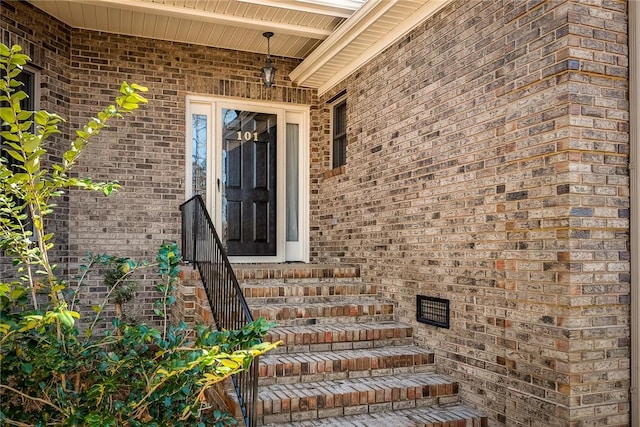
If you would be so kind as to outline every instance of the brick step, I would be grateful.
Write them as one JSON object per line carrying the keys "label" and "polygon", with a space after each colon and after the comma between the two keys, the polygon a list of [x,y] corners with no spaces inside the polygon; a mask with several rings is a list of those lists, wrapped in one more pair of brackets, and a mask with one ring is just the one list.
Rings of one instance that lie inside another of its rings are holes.
{"label": "brick step", "polygon": [[267,427],[395,427],[487,427],[488,423],[487,419],[478,412],[464,405],[458,404],[453,404],[433,407],[404,409],[391,412],[382,412],[359,414],[347,416],[314,419],[265,425]]}
{"label": "brick step", "polygon": [[458,384],[450,378],[436,373],[433,352],[413,344],[413,327],[394,321],[394,303],[382,299],[379,286],[361,282],[359,268],[322,265],[244,265],[234,268],[254,318],[263,317],[277,324],[265,337],[265,341],[282,341],[283,345],[259,359],[258,423],[276,426],[361,426],[486,427],[486,418],[459,404]]}
{"label": "brick step", "polygon": [[269,354],[261,358],[259,369],[260,374],[259,385],[308,382],[389,375],[404,373],[433,372],[435,369],[433,352],[416,346],[399,346],[370,349],[327,351],[291,354]]}
{"label": "brick step", "polygon": [[338,323],[350,322],[385,321],[393,320],[393,303],[384,302],[372,297],[345,297],[340,300],[326,303],[301,303],[294,306],[286,303],[280,304],[272,304],[265,306],[254,306],[249,302],[251,313],[254,318],[263,317],[268,320],[277,322],[279,326]]}
{"label": "brick step", "polygon": [[359,281],[355,282],[347,282],[343,281],[337,282],[334,280],[322,283],[315,279],[306,283],[284,283],[277,281],[271,281],[271,283],[250,284],[245,284],[241,285],[245,298],[258,304],[285,302],[302,302],[307,299],[311,301],[316,301],[320,302],[324,299],[330,299],[341,298],[360,295],[376,295],[378,291],[378,285],[364,284]]}
{"label": "brick step", "polygon": [[349,278],[356,278],[360,277],[360,271],[359,267],[346,265],[302,264],[291,263],[293,264],[234,264],[233,267],[236,277],[241,283],[247,280],[255,282],[264,279],[307,279],[338,278],[342,279]]}
{"label": "brick step", "polygon": [[[260,306],[276,304],[285,304],[289,306],[303,304],[330,304],[336,302],[344,301],[345,296],[339,295],[333,296],[303,296],[289,297],[267,298],[248,298],[247,302],[249,306]],[[351,294],[347,296],[354,297],[362,294]],[[364,296],[372,296],[368,295],[364,294]]]}
{"label": "brick step", "polygon": [[280,327],[273,328],[266,334],[265,341],[271,342],[280,341],[284,343],[272,352],[274,353],[323,351],[349,349],[374,348],[398,345],[408,345],[413,343],[413,327],[395,322],[372,322],[357,324],[351,323]]}
{"label": "brick step", "polygon": [[264,424],[297,421],[309,419],[388,411],[401,409],[449,404],[458,402],[458,384],[445,376],[433,373],[410,373],[391,376],[358,378],[310,383],[280,384],[260,387],[257,411]]}

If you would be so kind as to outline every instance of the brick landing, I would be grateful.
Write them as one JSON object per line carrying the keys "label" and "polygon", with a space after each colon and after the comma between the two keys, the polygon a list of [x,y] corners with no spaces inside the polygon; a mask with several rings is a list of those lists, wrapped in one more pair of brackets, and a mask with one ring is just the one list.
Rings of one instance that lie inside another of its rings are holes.
{"label": "brick landing", "polygon": [[361,282],[358,268],[347,266],[289,264],[279,265],[255,265],[235,265],[234,269],[254,317],[262,316],[278,324],[265,339],[272,341],[283,340],[283,345],[273,352],[261,358],[260,368],[258,412],[260,424],[270,426],[342,426],[393,427],[410,426],[433,427],[486,427],[487,418],[461,403],[458,394],[458,382],[436,372],[433,352],[414,345],[412,327],[394,321],[393,304],[380,298],[376,287]]}

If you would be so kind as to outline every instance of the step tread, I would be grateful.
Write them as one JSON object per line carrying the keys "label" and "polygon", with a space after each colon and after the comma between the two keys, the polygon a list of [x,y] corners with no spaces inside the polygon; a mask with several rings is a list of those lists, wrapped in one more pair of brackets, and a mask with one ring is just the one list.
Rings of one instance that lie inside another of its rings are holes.
{"label": "step tread", "polygon": [[269,330],[263,340],[271,342],[281,341],[282,343],[273,353],[312,352],[372,348],[413,344],[413,327],[392,320],[380,322],[371,321],[367,323],[335,323],[293,326],[278,326]]}
{"label": "step tread", "polygon": [[360,324],[335,324],[313,325],[289,326],[277,326],[269,330],[268,334],[273,335],[287,335],[294,334],[317,333],[330,334],[336,336],[343,332],[353,332],[383,330],[389,330],[402,329],[413,330],[412,326],[399,322],[391,321],[385,322],[375,322]]}
{"label": "step tread", "polygon": [[314,301],[320,300],[323,298],[338,298],[365,296],[376,296],[379,290],[379,286],[355,282],[342,282],[337,282],[324,283],[320,282],[298,283],[267,283],[245,284],[241,285],[242,290],[245,297],[249,302],[253,301],[261,304],[265,301],[273,300],[274,302],[285,299],[291,300],[304,298]]}
{"label": "step tread", "polygon": [[[318,352],[314,352],[275,354],[270,353],[260,358],[260,364],[264,365],[280,363],[293,363],[298,362],[307,363],[311,361],[315,362],[326,361],[330,360],[335,361],[347,359],[375,358],[392,357],[434,355],[433,351],[416,346],[397,346],[393,347],[383,347],[372,349],[360,349]],[[398,362],[405,365],[408,362]]]}
{"label": "step tread", "polygon": [[[291,307],[291,305],[287,303],[275,303],[264,306],[256,307],[257,308],[266,308],[270,307],[279,308],[313,307],[320,305],[334,306],[339,305],[369,305],[373,304],[388,305],[393,305],[393,302],[384,300],[371,295],[354,295],[352,296],[344,296],[340,299],[323,304],[313,303],[305,303],[299,304],[295,307]],[[248,301],[249,306],[251,307],[251,301]]]}
{"label": "step tread", "polygon": [[385,375],[410,372],[435,372],[434,356],[432,351],[411,345],[349,350],[288,353],[271,353],[260,358],[259,367],[259,384],[313,382],[351,378],[374,376],[380,377]]}
{"label": "step tread", "polygon": [[379,288],[381,286],[362,281],[358,276],[353,278],[293,278],[271,279],[247,279],[239,283],[241,287],[250,289],[257,288],[291,288],[300,287],[304,288],[335,287],[360,287]]}
{"label": "step tread", "polygon": [[[287,303],[277,303],[259,306],[249,305],[251,311],[255,318],[262,317],[278,322],[294,319],[324,318],[328,321],[332,318],[345,317],[352,318],[364,316],[373,316],[378,315],[393,316],[393,303],[381,301],[373,297],[359,297],[357,298],[344,298],[335,301],[319,303],[298,303],[294,305]],[[378,320],[393,320],[392,319],[375,319]]]}
{"label": "step tread", "polygon": [[441,406],[401,409],[390,412],[378,412],[298,421],[292,422],[266,424],[265,427],[357,427],[427,427],[453,424],[443,424],[459,421],[469,421],[473,427],[486,427],[486,420],[481,413],[465,405],[459,404]]}
{"label": "step tread", "polygon": [[360,270],[358,266],[344,265],[320,264],[303,264],[294,263],[290,264],[234,264],[233,268],[238,279],[239,280],[272,279],[291,278],[348,278],[360,276]]}
{"label": "step tread", "polygon": [[374,297],[365,297],[346,297],[336,301],[317,303],[276,303],[257,306],[250,303],[249,307],[254,318],[264,317],[268,320],[284,325],[318,324],[339,323],[359,321],[389,321],[394,319],[394,303],[382,301]]}
{"label": "step tread", "polygon": [[[282,384],[276,384],[260,387],[258,393],[260,401],[275,400],[284,396],[314,396],[330,394],[359,392],[373,390],[387,390],[399,388],[444,386],[457,384],[457,382],[448,376],[430,372],[416,373],[396,374],[392,376],[376,377],[349,378],[345,379],[304,383]],[[443,390],[443,394],[449,392]]]}
{"label": "step tread", "polygon": [[[275,297],[253,298],[246,298],[247,304],[251,307],[261,307],[275,305],[298,306],[302,304],[315,305],[332,304],[340,302],[345,300],[345,297],[356,297],[360,299],[364,297],[370,297],[374,294],[355,293],[348,295],[336,295],[300,296],[287,296]],[[378,301],[385,303],[384,299]]]}

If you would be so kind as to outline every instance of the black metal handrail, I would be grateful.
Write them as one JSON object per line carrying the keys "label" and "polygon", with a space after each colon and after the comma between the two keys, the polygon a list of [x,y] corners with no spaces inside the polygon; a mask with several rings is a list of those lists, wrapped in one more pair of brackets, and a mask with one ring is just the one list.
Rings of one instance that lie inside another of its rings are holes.
{"label": "black metal handrail", "polygon": [[[216,326],[218,330],[239,330],[253,319],[224,248],[206,208],[201,196],[197,195],[182,204],[180,208],[182,215],[182,243],[183,259],[192,263],[198,270],[206,292]],[[258,369],[259,360],[257,356],[253,361],[250,368],[232,377],[239,403],[247,426],[252,427],[257,424],[256,414]]]}

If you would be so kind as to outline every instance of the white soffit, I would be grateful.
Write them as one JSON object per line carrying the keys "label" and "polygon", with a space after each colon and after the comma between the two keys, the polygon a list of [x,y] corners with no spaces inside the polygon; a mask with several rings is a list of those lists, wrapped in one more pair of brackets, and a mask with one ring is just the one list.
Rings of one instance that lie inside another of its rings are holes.
{"label": "white soffit", "polygon": [[257,5],[268,6],[293,10],[298,11],[303,11],[318,14],[324,14],[344,18],[350,17],[354,11],[361,7],[366,0],[238,0],[238,1]]}
{"label": "white soffit", "polygon": [[325,92],[345,78],[453,0],[367,0],[365,4],[348,19],[310,54],[299,66],[290,73],[291,80],[301,86],[317,88],[320,95]]}
{"label": "white soffit", "polygon": [[291,81],[301,86],[315,88],[322,94],[387,48],[452,0],[27,0],[33,5],[74,28],[200,45],[262,54],[266,53],[266,41],[262,34],[271,30],[274,34],[270,41],[271,53],[277,65],[277,56],[304,60],[290,74]]}
{"label": "white soffit", "polygon": [[338,27],[353,11],[345,7],[333,7],[311,4],[297,0],[242,1],[238,0],[28,0],[35,6],[72,27],[82,29],[209,46],[227,49],[260,53],[266,53],[266,41],[262,34],[267,30],[276,34],[271,40],[271,55],[303,59]]}

